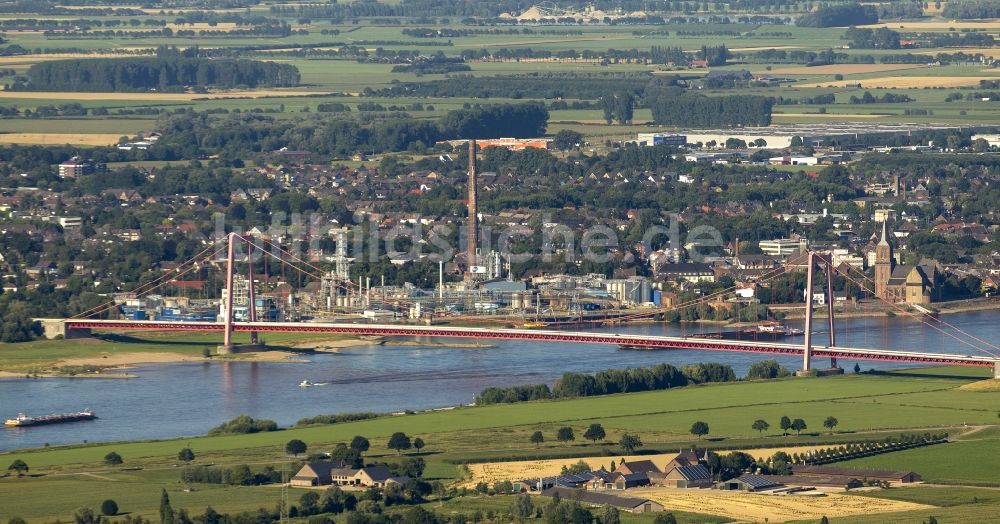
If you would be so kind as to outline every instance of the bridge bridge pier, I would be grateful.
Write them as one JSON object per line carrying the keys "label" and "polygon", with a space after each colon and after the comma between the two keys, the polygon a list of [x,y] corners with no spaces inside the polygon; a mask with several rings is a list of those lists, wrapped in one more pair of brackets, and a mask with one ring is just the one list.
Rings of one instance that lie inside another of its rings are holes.
{"label": "bridge bridge pier", "polygon": [[832,280],[832,257],[828,255],[819,255],[811,251],[807,255],[807,281],[805,291],[805,319],[803,357],[803,368],[796,372],[796,376],[807,376],[843,374],[843,369],[838,367],[836,357],[830,357],[830,368],[818,370],[813,367],[812,359],[813,302],[814,275],[817,264],[822,264],[825,275],[824,291],[829,333],[829,347],[836,347],[834,307],[834,298]]}

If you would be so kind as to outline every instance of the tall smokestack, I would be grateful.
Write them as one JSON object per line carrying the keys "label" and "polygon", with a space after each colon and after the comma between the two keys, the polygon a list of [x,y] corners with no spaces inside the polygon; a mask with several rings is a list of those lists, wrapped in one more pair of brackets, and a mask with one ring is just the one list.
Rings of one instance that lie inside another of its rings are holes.
{"label": "tall smokestack", "polygon": [[476,250],[478,246],[478,237],[477,204],[478,192],[476,175],[477,171],[476,160],[476,155],[477,147],[476,140],[473,139],[468,141],[468,224],[467,222],[468,235],[467,254],[466,258],[470,274],[472,266],[476,265]]}

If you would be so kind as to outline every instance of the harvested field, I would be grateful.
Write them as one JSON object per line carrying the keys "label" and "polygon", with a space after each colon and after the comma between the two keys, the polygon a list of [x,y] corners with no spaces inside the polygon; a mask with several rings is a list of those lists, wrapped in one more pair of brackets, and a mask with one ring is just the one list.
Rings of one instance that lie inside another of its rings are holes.
{"label": "harvested field", "polygon": [[765,72],[758,71],[759,74],[778,75],[824,75],[847,74],[860,74],[924,68],[929,66],[921,64],[833,64],[813,67],[792,67],[776,69]]}
{"label": "harvested field", "polygon": [[106,146],[116,144],[122,135],[118,134],[83,134],[61,133],[7,133],[0,135],[0,144],[43,145],[59,145],[94,146]]}
{"label": "harvested field", "polygon": [[116,58],[142,56],[152,56],[150,55],[140,55],[129,53],[55,53],[53,54],[32,54],[0,57],[0,65],[28,63],[35,63],[39,62],[72,59],[105,58]]}
{"label": "harvested field", "polygon": [[228,98],[294,97],[303,96],[323,95],[329,93],[297,90],[266,89],[259,90],[212,92],[205,94],[189,93],[115,92],[98,93],[94,92],[52,92],[30,91],[0,91],[0,99],[26,99],[91,101],[95,100],[138,101],[185,101]]}
{"label": "harvested field", "polygon": [[624,36],[602,37],[595,36],[593,37],[586,37],[562,39],[533,40],[531,41],[509,41],[479,44],[478,46],[483,48],[490,47],[499,47],[523,45],[531,45],[554,44],[576,42],[606,41],[611,40],[628,40],[632,38],[631,36]]}
{"label": "harvested field", "polygon": [[743,522],[783,522],[793,520],[813,519],[817,521],[824,516],[837,517],[856,515],[870,515],[884,513],[930,509],[936,507],[916,503],[841,494],[827,494],[823,496],[799,496],[773,495],[700,489],[643,488],[628,490],[628,495],[648,498],[662,504],[671,509],[721,515]]}
{"label": "harvested field", "polygon": [[752,51],[775,50],[802,49],[804,46],[797,46],[787,45],[785,46],[768,46],[746,47],[734,48],[728,50],[730,51]]}
{"label": "harvested field", "polygon": [[776,112],[771,116],[776,117],[805,118],[816,118],[839,119],[849,118],[860,119],[873,119],[880,118],[884,115],[862,114],[846,114],[828,113],[824,114],[814,113],[780,113]]}
{"label": "harvested field", "polygon": [[954,87],[977,86],[981,80],[991,80],[1000,79],[1000,76],[986,76],[950,77],[942,76],[938,77],[932,76],[899,76],[897,77],[881,77],[858,80],[852,80],[821,82],[806,84],[796,84],[796,87],[845,87],[849,85],[860,84],[862,88],[909,88],[913,89],[941,87],[946,88]]}
{"label": "harvested field", "polygon": [[[568,467],[582,460],[586,462],[592,469],[596,470],[602,467],[609,469],[612,460],[618,462],[622,457],[599,456],[578,458],[524,461],[483,463],[468,464],[471,475],[465,485],[472,487],[481,480],[491,485],[498,481],[507,480],[512,481],[543,476],[554,476],[559,474],[563,467]],[[803,453],[817,449],[824,446],[792,446],[783,448],[767,448],[739,450],[752,456],[757,459],[766,459],[780,450],[790,454]],[[660,468],[676,456],[676,453],[630,456],[623,457],[628,461],[635,460],[651,460]],[[717,451],[723,455],[729,451]]]}
{"label": "harvested field", "polygon": [[963,385],[956,389],[966,391],[991,392],[1000,392],[1000,379],[988,379],[982,381],[974,382]]}

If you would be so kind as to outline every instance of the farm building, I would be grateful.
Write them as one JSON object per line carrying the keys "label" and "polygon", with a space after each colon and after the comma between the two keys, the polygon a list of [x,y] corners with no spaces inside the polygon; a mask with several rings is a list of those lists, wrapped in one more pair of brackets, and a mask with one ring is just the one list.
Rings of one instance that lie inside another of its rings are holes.
{"label": "farm building", "polygon": [[834,479],[844,478],[853,479],[864,479],[900,483],[907,483],[920,482],[923,478],[918,474],[911,471],[899,471],[854,469],[829,466],[793,465],[792,470],[794,476],[824,477]]}
{"label": "farm building", "polygon": [[405,476],[396,476],[384,465],[355,468],[348,467],[345,463],[336,461],[332,462],[318,461],[304,465],[290,481],[290,486],[301,487],[309,487],[330,485],[366,487],[384,487],[391,483],[404,484],[411,479]]}
{"label": "farm building", "polygon": [[699,463],[685,466],[678,466],[674,467],[665,474],[663,478],[662,484],[668,487],[681,488],[692,488],[709,487],[713,484],[711,471],[704,465]]}
{"label": "farm building", "polygon": [[336,461],[332,462],[322,461],[317,461],[305,465],[291,478],[290,482],[291,486],[304,487],[329,485],[333,482],[332,478],[335,472],[339,476],[348,471],[356,471],[346,467],[346,463]]}
{"label": "farm building", "polygon": [[740,477],[719,483],[719,489],[733,491],[743,491],[752,492],[765,491],[783,487],[785,485],[768,475],[742,475]]}
{"label": "farm building", "polygon": [[551,497],[558,494],[561,499],[568,500],[577,500],[584,505],[601,506],[609,505],[631,513],[649,513],[663,511],[664,507],[657,502],[647,499],[626,497],[605,493],[573,490],[573,489],[556,487],[542,492],[543,496]]}

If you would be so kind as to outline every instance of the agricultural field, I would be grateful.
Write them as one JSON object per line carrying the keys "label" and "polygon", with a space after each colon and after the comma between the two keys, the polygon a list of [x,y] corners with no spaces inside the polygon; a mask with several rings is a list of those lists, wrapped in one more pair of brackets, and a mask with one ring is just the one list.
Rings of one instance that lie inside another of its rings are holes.
{"label": "agricultural field", "polygon": [[[130,93],[0,92],[0,107],[31,109],[41,105],[83,104],[89,109],[117,110],[131,104],[167,110],[190,108],[200,111],[265,110],[290,115],[313,110],[318,103],[340,102],[355,110],[359,103],[410,104],[413,100],[359,97],[366,88],[379,89],[401,82],[424,82],[442,79],[445,75],[395,72],[389,63],[362,63],[352,58],[287,53],[307,45],[318,52],[348,46],[452,55],[468,50],[528,49],[556,53],[567,51],[648,50],[651,46],[676,47],[693,53],[705,45],[725,44],[737,56],[721,68],[681,70],[630,60],[611,61],[550,59],[468,60],[471,76],[515,75],[534,73],[661,73],[698,79],[713,69],[746,69],[757,74],[791,80],[776,87],[749,88],[746,93],[770,96],[812,96],[812,92],[861,84],[863,88],[897,90],[914,98],[927,88],[962,89],[978,87],[980,81],[1000,78],[992,69],[972,66],[929,67],[925,64],[855,63],[812,66],[743,58],[768,50],[818,52],[831,49],[851,55],[870,54],[878,58],[894,54],[918,53],[930,56],[952,50],[941,48],[887,50],[845,49],[844,28],[814,28],[711,23],[640,26],[583,25],[546,32],[545,26],[530,34],[482,34],[437,38],[416,38],[403,32],[414,24],[393,25],[363,19],[351,24],[333,24],[320,20],[290,22],[294,29],[304,29],[309,33],[264,39],[249,37],[94,37],[83,39],[50,38],[37,31],[8,31],[8,42],[35,52],[27,55],[0,57],[0,66],[22,73],[35,63],[60,59],[117,58],[148,55],[159,45],[198,46],[205,49],[244,48],[266,44],[272,48],[244,52],[247,58],[272,60],[297,66],[302,75],[301,87],[284,90],[266,89],[208,93]],[[998,115],[998,110],[962,99],[920,115],[905,114],[906,108],[928,108],[922,103],[899,104],[894,107],[831,105],[820,115],[815,107],[775,108],[776,123],[858,121],[877,118],[889,121],[991,123]],[[595,141],[631,139],[641,126],[608,128],[599,110],[555,110],[550,132],[568,129],[582,132]],[[85,130],[74,140],[30,129],[18,129],[23,134],[0,137],[0,143],[98,145],[110,143],[110,138],[95,130]],[[925,20],[883,23],[875,26],[920,33],[995,29],[996,22],[962,22]],[[434,117],[478,99],[420,98],[418,102],[435,107],[433,111],[414,114],[418,117]],[[122,131],[130,134],[147,130],[112,114],[103,118],[123,122]],[[175,30],[233,29],[227,22],[211,27],[201,24],[170,27]],[[422,22],[415,26],[460,30],[469,28],[463,24]],[[993,56],[993,48],[964,48],[960,51]],[[634,123],[641,124],[648,120],[640,106]],[[351,96],[321,96],[337,92]],[[728,94],[709,90],[706,94]]]}
{"label": "agricultural field", "polygon": [[[198,486],[187,492],[177,483],[176,452],[187,445],[196,451],[199,463],[272,465],[292,469],[299,467],[280,450],[289,439],[300,438],[317,451],[362,434],[372,441],[369,460],[395,460],[396,454],[385,447],[386,438],[396,430],[420,436],[429,444],[421,455],[429,463],[424,477],[462,486],[478,479],[544,474],[585,457],[601,466],[619,457],[615,442],[625,430],[642,437],[645,451],[665,457],[678,449],[701,445],[720,451],[741,449],[763,456],[783,448],[792,451],[844,442],[877,439],[908,432],[948,432],[954,442],[847,462],[843,466],[916,470],[930,483],[995,484],[996,454],[991,452],[1000,442],[994,407],[1000,400],[1000,391],[964,391],[961,386],[977,382],[977,378],[940,369],[926,374],[865,375],[697,386],[664,391],[569,400],[469,408],[379,418],[357,422],[288,429],[271,433],[60,447],[1,454],[0,460],[22,459],[31,466],[32,478],[0,478],[0,499],[9,500],[16,491],[18,515],[65,519],[73,509],[101,493],[145,507],[166,486],[177,506],[198,510],[210,501],[215,509],[249,509],[274,503],[280,494],[273,488]],[[747,511],[774,521],[817,515],[856,516],[859,505],[855,495],[838,495],[839,499],[777,501],[741,499],[739,504],[694,499],[682,493],[656,493],[677,510],[742,519]],[[602,423],[608,432],[606,441],[586,444],[545,442],[537,447],[529,442],[531,432],[539,430],[553,440],[556,428],[569,425],[581,432],[591,423]],[[939,517],[954,509],[919,497],[920,488],[906,488],[915,495],[898,504],[888,500],[870,503],[885,512],[914,515],[933,505]],[[811,426],[801,435],[782,435],[775,422],[782,414],[804,417]],[[101,464],[101,458],[111,450],[124,456],[130,472]],[[712,429],[702,442],[686,433],[693,420],[705,420]],[[197,353],[199,337],[162,343],[177,345],[177,352]],[[771,430],[760,435],[749,426],[756,417],[773,421]],[[815,428],[829,414],[841,420],[834,432]],[[975,468],[955,457],[977,457]],[[61,495],[53,498],[42,495],[55,491]],[[48,349],[57,357],[59,348]],[[213,502],[224,497],[225,505]]]}

